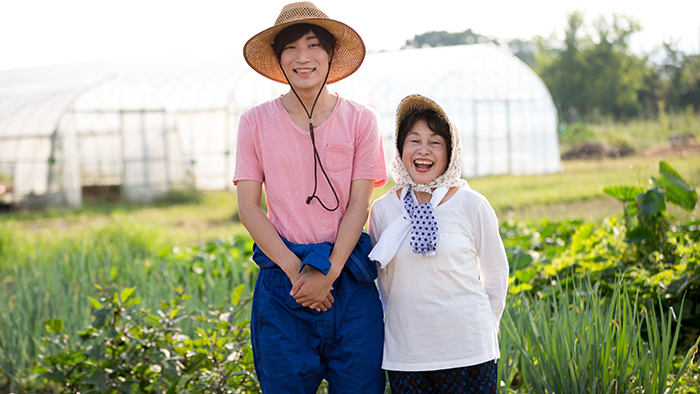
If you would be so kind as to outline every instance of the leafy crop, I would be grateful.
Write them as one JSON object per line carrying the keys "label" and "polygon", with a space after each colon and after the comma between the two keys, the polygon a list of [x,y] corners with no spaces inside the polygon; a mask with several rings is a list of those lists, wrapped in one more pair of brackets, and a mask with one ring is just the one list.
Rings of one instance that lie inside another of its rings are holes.
{"label": "leafy crop", "polygon": [[[149,309],[135,309],[141,300],[135,296],[135,288],[126,288],[120,291],[110,291],[100,288],[103,296],[98,300],[90,298],[93,308],[91,325],[76,334],[81,338],[77,344],[71,344],[70,334],[65,332],[63,321],[55,318],[44,321],[48,335],[43,342],[53,345],[31,371],[59,384],[54,387],[58,393],[229,393],[233,387],[236,393],[260,393],[253,369],[246,307],[250,297],[242,298],[245,285],[240,285],[232,293],[227,307],[198,313],[189,313],[182,304],[188,297],[178,288],[178,296],[165,303],[156,311]],[[189,319],[197,322],[196,337],[192,338],[184,334],[178,326],[179,321]]]}
{"label": "leafy crop", "polygon": [[622,201],[623,205],[625,225],[627,229],[626,234],[626,240],[635,247],[634,260],[641,259],[648,266],[653,266],[656,260],[664,260],[671,264],[675,262],[676,251],[673,243],[668,242],[668,234],[670,222],[667,212],[667,203],[673,203],[688,211],[692,211],[698,200],[698,193],[667,163],[662,161],[659,166],[660,178],[652,177],[651,181],[652,187],[646,190],[639,186],[617,186],[604,188],[604,192]]}

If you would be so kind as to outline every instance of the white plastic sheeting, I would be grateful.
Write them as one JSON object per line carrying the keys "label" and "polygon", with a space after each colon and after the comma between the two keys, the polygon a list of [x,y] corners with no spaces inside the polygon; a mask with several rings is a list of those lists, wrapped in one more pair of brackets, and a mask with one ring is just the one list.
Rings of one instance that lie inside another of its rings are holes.
{"label": "white plastic sheeting", "polygon": [[[80,206],[83,187],[119,185],[122,197],[132,201],[147,201],[187,184],[201,190],[230,188],[234,169],[236,131],[240,114],[247,108],[287,92],[287,86],[268,80],[252,71],[240,55],[223,57],[159,57],[7,71],[0,72],[0,202],[31,205],[64,204]],[[379,115],[387,162],[391,162],[395,149],[393,144],[395,109],[401,98],[412,93],[421,93],[436,100],[446,111],[461,133],[463,153],[463,175],[467,177],[503,173],[524,174],[560,171],[556,111],[549,92],[534,72],[516,58],[496,47],[487,44],[367,54],[363,65],[355,75],[329,87],[333,91],[374,108]]]}
{"label": "white plastic sheeting", "polygon": [[0,182],[5,190],[3,200],[20,205],[81,205],[83,186],[121,186],[121,196],[129,201],[148,201],[163,195],[177,186],[186,183],[186,172],[174,121],[140,83],[118,74],[108,65],[93,64],[22,70],[0,73],[0,170]]}
{"label": "white plastic sheeting", "polygon": [[444,109],[460,133],[463,156],[462,176],[469,177],[497,174],[529,174],[559,172],[561,168],[557,131],[557,113],[550,94],[543,82],[528,66],[512,55],[492,45],[468,45],[378,53],[370,55],[355,76],[373,87],[373,102],[379,113],[387,160],[394,157],[395,110],[400,100],[408,94],[418,93],[432,98]]}

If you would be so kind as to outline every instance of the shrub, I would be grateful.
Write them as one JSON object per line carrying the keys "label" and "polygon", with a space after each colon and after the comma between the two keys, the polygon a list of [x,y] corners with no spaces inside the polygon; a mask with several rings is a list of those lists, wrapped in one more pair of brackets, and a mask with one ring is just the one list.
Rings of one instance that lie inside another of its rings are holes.
{"label": "shrub", "polygon": [[639,186],[616,186],[604,188],[604,192],[622,201],[626,228],[626,240],[635,247],[634,254],[631,259],[635,261],[642,259],[646,266],[653,265],[654,260],[666,260],[672,265],[676,254],[674,245],[668,242],[669,219],[666,210],[667,202],[675,204],[689,211],[693,210],[698,200],[697,192],[668,164],[662,161],[659,168],[660,177],[651,179],[652,187],[646,190]]}
{"label": "shrub", "polygon": [[[40,362],[32,371],[49,380],[58,383],[54,388],[61,393],[254,393],[260,392],[253,370],[246,306],[251,296],[242,299],[244,284],[234,290],[228,307],[203,313],[187,313],[182,304],[188,297],[179,288],[177,297],[164,304],[154,313],[149,309],[136,309],[141,300],[135,296],[135,288],[127,288],[118,292],[101,289],[103,296],[98,300],[90,298],[93,308],[91,325],[78,333],[80,341],[72,347],[69,334],[63,331],[63,323],[59,318],[45,321],[46,330],[50,335],[43,340],[54,350],[40,356]],[[187,319],[197,321],[196,338],[186,337],[178,327],[180,322]]]}

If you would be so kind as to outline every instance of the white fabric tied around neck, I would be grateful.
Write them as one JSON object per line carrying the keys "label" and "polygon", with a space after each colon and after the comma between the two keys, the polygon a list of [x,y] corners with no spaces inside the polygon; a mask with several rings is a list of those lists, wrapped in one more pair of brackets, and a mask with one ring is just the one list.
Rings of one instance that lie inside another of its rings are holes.
{"label": "white fabric tied around neck", "polygon": [[[384,231],[373,248],[369,255],[370,259],[379,263],[381,269],[385,268],[397,253],[400,246],[410,233],[412,225],[412,220],[409,214],[403,206],[403,201],[407,193],[412,190],[410,187],[403,187],[400,200],[402,207],[402,214],[393,221]],[[431,201],[434,210],[447,194],[449,188],[444,185],[433,190]]]}

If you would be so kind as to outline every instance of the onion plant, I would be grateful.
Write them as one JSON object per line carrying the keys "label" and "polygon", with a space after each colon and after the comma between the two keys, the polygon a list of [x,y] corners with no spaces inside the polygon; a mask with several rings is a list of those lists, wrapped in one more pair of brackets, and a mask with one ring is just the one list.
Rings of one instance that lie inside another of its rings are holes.
{"label": "onion plant", "polygon": [[685,356],[677,376],[672,376],[672,367],[682,317],[670,312],[656,311],[661,302],[645,305],[638,305],[632,301],[623,281],[617,281],[611,297],[602,298],[598,289],[587,279],[571,285],[555,284],[543,299],[522,293],[510,302],[501,324],[502,347],[511,346],[514,350],[507,356],[518,362],[521,384],[537,393],[623,393],[642,392],[648,394],[661,394],[674,392],[682,375],[686,370],[698,348],[699,338]]}

